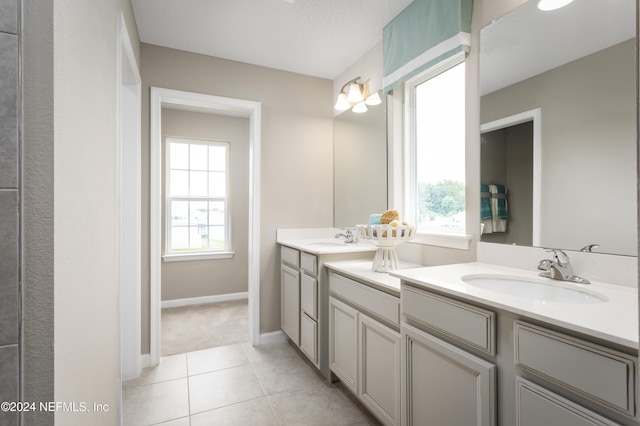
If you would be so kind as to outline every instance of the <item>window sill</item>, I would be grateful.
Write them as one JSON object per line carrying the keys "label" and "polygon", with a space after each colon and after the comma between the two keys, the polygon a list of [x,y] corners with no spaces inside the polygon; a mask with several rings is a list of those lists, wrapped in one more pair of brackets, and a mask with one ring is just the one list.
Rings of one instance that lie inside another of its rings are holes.
{"label": "window sill", "polygon": [[409,243],[429,245],[464,250],[469,250],[473,235],[459,234],[433,233],[421,233],[419,232]]}
{"label": "window sill", "polygon": [[229,259],[234,258],[235,252],[216,252],[200,253],[178,254],[168,254],[162,256],[164,262],[185,261],[205,260],[224,259]]}

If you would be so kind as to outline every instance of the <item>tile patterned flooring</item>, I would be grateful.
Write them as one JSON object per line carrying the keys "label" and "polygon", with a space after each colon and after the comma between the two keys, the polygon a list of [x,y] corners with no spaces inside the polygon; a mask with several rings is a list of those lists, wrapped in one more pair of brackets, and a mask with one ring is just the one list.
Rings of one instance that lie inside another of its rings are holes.
{"label": "tile patterned flooring", "polygon": [[224,425],[325,425],[329,426],[350,425],[379,425],[376,419],[363,408],[339,382],[329,386],[316,371],[289,342],[252,347],[249,343],[237,344],[164,357],[158,367],[145,369],[138,379],[127,381],[123,384],[124,426],[153,425],[179,426]]}

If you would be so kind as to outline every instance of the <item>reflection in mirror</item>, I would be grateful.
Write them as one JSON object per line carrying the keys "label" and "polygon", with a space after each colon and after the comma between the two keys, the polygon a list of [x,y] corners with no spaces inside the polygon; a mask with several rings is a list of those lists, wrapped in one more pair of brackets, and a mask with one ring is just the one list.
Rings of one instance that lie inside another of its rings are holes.
{"label": "reflection in mirror", "polygon": [[[481,123],[490,123],[526,111],[540,109],[539,191],[527,182],[535,178],[532,165],[521,163],[525,156],[534,157],[525,146],[530,136],[520,128],[504,128],[498,136],[485,131],[482,136],[481,176],[484,184],[504,184],[507,188],[507,232],[484,233],[481,241],[550,247],[578,250],[589,244],[600,244],[594,251],[614,254],[637,255],[636,135],[635,2],[624,0],[574,2],[553,13],[538,11],[535,0],[531,0],[481,31],[480,65]],[[536,210],[539,215],[539,225],[535,223]]]}
{"label": "reflection in mirror", "polygon": [[357,224],[368,223],[370,213],[383,213],[387,208],[387,144],[386,121],[386,97],[381,94],[382,104],[369,107],[366,113],[355,113],[349,110],[342,113],[334,119],[334,227],[353,227]]}

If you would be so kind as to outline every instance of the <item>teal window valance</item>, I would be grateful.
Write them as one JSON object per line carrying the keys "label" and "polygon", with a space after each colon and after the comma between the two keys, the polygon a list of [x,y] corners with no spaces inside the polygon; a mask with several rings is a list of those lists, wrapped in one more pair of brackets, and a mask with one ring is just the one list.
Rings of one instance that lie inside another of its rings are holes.
{"label": "teal window valance", "polygon": [[469,52],[471,34],[472,0],[415,0],[389,23],[383,30],[383,88],[386,93],[420,72],[461,51]]}

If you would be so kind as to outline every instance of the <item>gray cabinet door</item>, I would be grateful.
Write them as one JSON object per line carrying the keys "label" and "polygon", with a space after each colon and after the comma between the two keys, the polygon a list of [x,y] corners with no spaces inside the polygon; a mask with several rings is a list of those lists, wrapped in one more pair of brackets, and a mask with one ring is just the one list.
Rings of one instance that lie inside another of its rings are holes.
{"label": "gray cabinet door", "polygon": [[615,426],[615,423],[587,409],[525,379],[518,377],[516,381],[516,403],[517,421],[516,426],[537,426],[541,425],[582,426]]}
{"label": "gray cabinet door", "polygon": [[365,405],[381,419],[386,425],[400,425],[400,333],[363,314],[359,313],[359,322],[360,353],[359,360],[359,396]]}
{"label": "gray cabinet door", "polygon": [[401,329],[402,338],[401,363],[402,424],[420,426],[425,425],[496,426],[496,366],[416,328],[403,323]]}
{"label": "gray cabinet door", "polygon": [[342,302],[330,296],[329,303],[329,367],[343,383],[346,386],[356,395],[358,394],[358,377],[358,311]]}
{"label": "gray cabinet door", "polygon": [[281,328],[292,340],[296,345],[300,344],[299,334],[300,332],[300,275],[299,271],[293,269],[283,264],[281,266]]}

